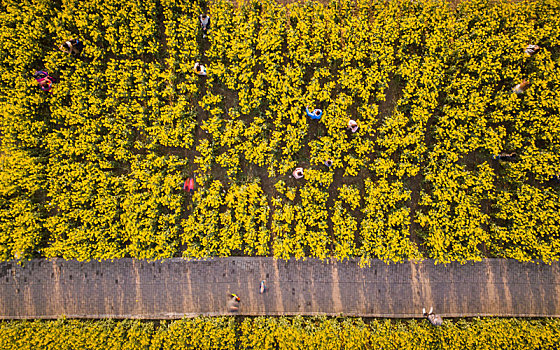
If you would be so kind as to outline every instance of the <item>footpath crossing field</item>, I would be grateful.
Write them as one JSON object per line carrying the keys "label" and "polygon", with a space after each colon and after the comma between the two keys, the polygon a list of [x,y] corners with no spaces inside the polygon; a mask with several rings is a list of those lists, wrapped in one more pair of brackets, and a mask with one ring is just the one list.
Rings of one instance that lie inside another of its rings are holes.
{"label": "footpath crossing field", "polygon": [[[237,314],[250,316],[315,315],[407,318],[422,317],[421,308],[433,306],[436,312],[444,317],[498,316],[517,317],[560,317],[560,263],[550,265],[518,262],[512,260],[490,259],[478,263],[437,265],[430,261],[389,264],[375,260],[370,267],[361,268],[357,261],[332,262],[309,259],[305,261],[232,257],[198,261],[175,259],[152,262],[129,259],[83,262],[61,260],[33,260],[20,266],[13,262],[0,263],[0,318],[17,319],[58,318],[64,316],[72,318],[121,318],[176,319],[181,317],[231,315],[226,306],[229,294],[234,293],[241,298],[241,305]],[[266,280],[267,291],[262,294],[258,291],[260,280]]]}

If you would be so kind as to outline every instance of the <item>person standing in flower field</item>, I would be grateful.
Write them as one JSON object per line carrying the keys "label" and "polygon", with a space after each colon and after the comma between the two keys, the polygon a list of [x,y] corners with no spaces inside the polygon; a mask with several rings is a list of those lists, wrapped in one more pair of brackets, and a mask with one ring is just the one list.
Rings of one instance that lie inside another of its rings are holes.
{"label": "person standing in flower field", "polygon": [[37,71],[34,73],[34,77],[42,90],[50,93],[52,86],[56,81],[56,79],[52,77],[45,71]]}
{"label": "person standing in flower field", "polygon": [[84,46],[83,42],[77,39],[71,39],[63,43],[59,48],[60,50],[71,55],[75,56],[79,56],[83,50]]}
{"label": "person standing in flower field", "polygon": [[540,47],[537,45],[530,44],[525,48],[524,52],[527,57],[530,57],[535,54],[540,50]]}
{"label": "person standing in flower field", "polygon": [[525,80],[523,80],[522,83],[518,84],[513,88],[513,92],[519,95],[523,94],[529,88],[530,84],[530,82]]}
{"label": "person standing in flower field", "polygon": [[313,120],[320,120],[323,112],[321,109],[315,109],[312,113],[309,109],[309,106],[306,106],[306,112],[307,116],[311,118]]}
{"label": "person standing in flower field", "polygon": [[186,191],[191,194],[195,193],[194,192],[194,178],[189,178],[184,182],[183,189]]}
{"label": "person standing in flower field", "polygon": [[292,174],[293,175],[295,179],[299,179],[303,178],[304,174],[303,173],[303,168],[299,167],[295,169]]}
{"label": "person standing in flower field", "polygon": [[353,133],[357,132],[358,128],[359,128],[357,122],[351,119],[348,121],[347,128]]}
{"label": "person standing in flower field", "polygon": [[516,152],[506,154],[508,153],[502,153],[497,155],[493,155],[493,159],[496,160],[508,162],[519,162],[519,157]]}
{"label": "person standing in flower field", "polygon": [[210,16],[209,16],[206,14],[201,14],[200,17],[199,17],[203,35],[203,38],[206,38],[208,33],[208,31],[210,28]]}
{"label": "person standing in flower field", "polygon": [[194,71],[197,75],[202,76],[206,76],[207,74],[206,68],[201,64],[197,62],[194,66]]}

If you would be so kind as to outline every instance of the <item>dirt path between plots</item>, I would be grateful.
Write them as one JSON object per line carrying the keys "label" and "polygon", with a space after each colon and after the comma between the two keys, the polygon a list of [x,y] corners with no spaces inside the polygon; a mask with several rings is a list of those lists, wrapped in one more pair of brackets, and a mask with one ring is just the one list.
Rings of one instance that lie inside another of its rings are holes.
{"label": "dirt path between plots", "polygon": [[[375,260],[370,267],[361,268],[356,260],[340,262],[309,259],[303,261],[262,258],[220,258],[203,261],[191,261],[172,259],[153,262],[125,259],[106,261],[77,262],[59,259],[30,261],[21,266],[14,262],[0,263],[0,319],[43,318],[125,318],[170,319],[199,315],[227,315],[226,301],[229,293],[236,293],[241,299],[240,315],[318,315],[407,318],[420,317],[422,308],[433,306],[435,311],[444,317],[496,316],[519,317],[560,317],[560,262],[549,265],[517,262],[512,260],[492,259],[462,265],[458,263],[436,265],[430,259],[419,263],[386,264]],[[259,294],[260,280],[266,280],[267,293]]]}

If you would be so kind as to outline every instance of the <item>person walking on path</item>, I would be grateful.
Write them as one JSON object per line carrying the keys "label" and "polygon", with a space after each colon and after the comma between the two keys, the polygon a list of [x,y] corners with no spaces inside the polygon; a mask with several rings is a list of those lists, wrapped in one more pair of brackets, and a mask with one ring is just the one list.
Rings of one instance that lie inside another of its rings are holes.
{"label": "person walking on path", "polygon": [[230,294],[228,299],[227,304],[228,311],[234,313],[239,311],[240,304],[241,300],[237,295],[232,293],[233,294]]}
{"label": "person walking on path", "polygon": [[203,35],[203,38],[206,38],[208,33],[208,31],[210,28],[210,16],[209,16],[206,14],[201,14],[199,18]]}
{"label": "person walking on path", "polygon": [[439,315],[434,314],[433,309],[433,307],[432,306],[427,314],[424,307],[422,311],[423,312],[423,316],[426,317],[433,326],[440,326],[443,324],[443,320],[441,316]]}
{"label": "person walking on path", "polygon": [[525,48],[524,52],[527,57],[530,57],[537,53],[540,49],[541,48],[537,45],[530,44]]}
{"label": "person walking on path", "polygon": [[516,155],[518,154],[514,152],[512,153],[502,153],[497,155],[493,155],[493,159],[495,160],[509,162],[517,162],[520,160],[518,155]]}
{"label": "person walking on path", "polygon": [[523,94],[529,88],[530,84],[530,82],[525,80],[523,80],[522,83],[518,84],[513,88],[513,92],[519,95]]}
{"label": "person walking on path", "polygon": [[260,282],[260,286],[259,290],[260,294],[264,294],[266,292],[267,288],[265,284],[265,282],[267,281],[263,280]]}
{"label": "person walking on path", "polygon": [[307,116],[311,118],[313,120],[320,120],[323,112],[321,109],[315,109],[312,113],[309,109],[309,106],[306,106],[306,112]]}
{"label": "person walking on path", "polygon": [[206,68],[201,64],[197,62],[194,66],[194,71],[197,75],[202,76],[206,76],[207,74]]}
{"label": "person walking on path", "polygon": [[303,173],[303,168],[299,167],[298,167],[292,173],[295,179],[299,179],[303,178],[304,174]]}
{"label": "person walking on path", "polygon": [[43,91],[51,93],[50,92],[52,86],[56,81],[56,79],[52,77],[45,71],[36,71],[34,74],[34,78],[35,78],[39,86]]}
{"label": "person walking on path", "polygon": [[77,39],[71,39],[63,43],[59,48],[60,50],[71,55],[75,56],[79,56],[83,50],[84,46],[83,42]]}

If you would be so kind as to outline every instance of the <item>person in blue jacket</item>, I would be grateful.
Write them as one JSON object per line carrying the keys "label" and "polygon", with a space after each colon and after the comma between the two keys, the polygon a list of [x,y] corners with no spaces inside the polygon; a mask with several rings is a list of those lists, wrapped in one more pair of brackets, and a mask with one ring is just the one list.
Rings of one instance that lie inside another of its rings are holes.
{"label": "person in blue jacket", "polygon": [[309,107],[310,106],[306,106],[306,110],[307,116],[314,120],[320,120],[323,112],[321,109],[316,109],[312,111],[314,112],[310,112]]}

